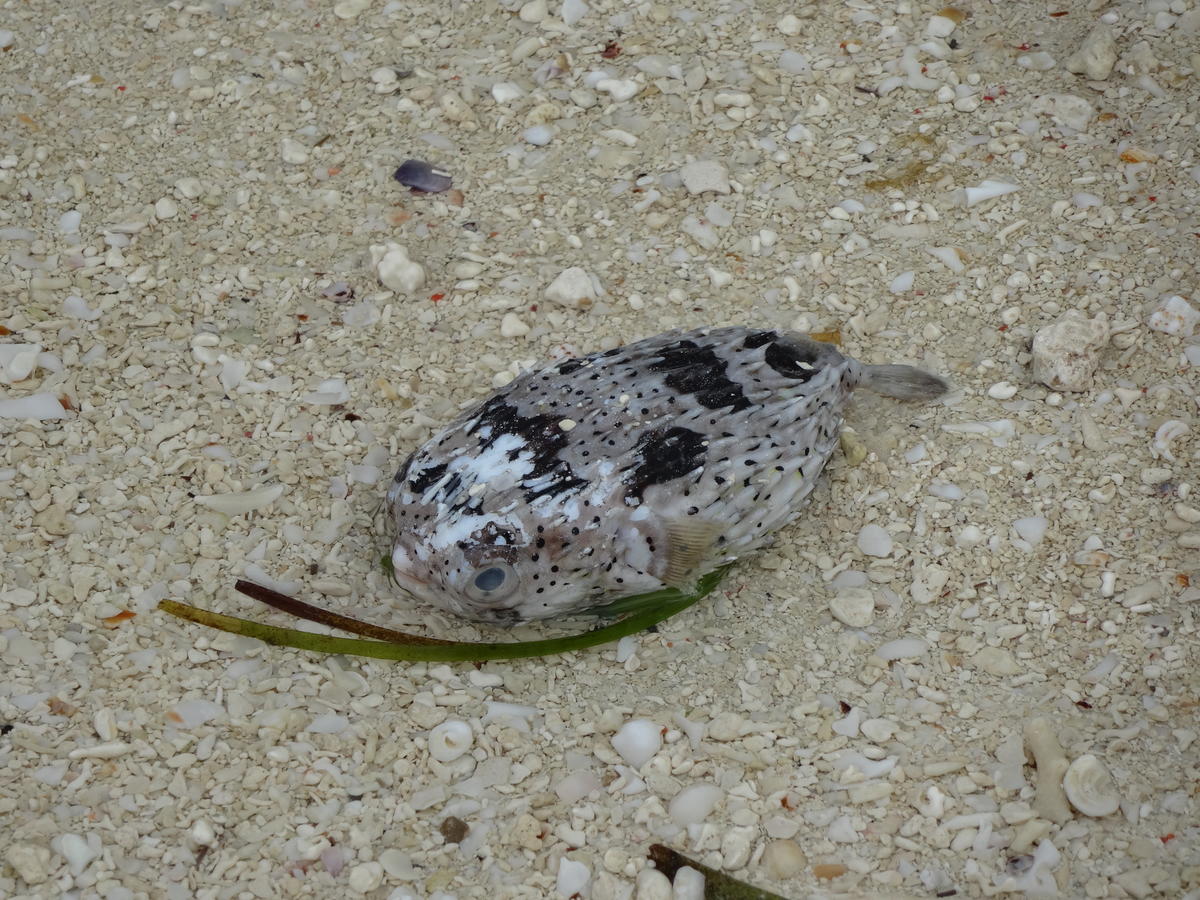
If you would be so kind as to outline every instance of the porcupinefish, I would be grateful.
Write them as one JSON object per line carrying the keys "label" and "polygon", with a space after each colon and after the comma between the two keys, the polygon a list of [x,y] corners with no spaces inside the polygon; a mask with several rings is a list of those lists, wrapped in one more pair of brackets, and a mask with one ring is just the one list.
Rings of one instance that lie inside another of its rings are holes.
{"label": "porcupinefish", "polygon": [[469,619],[508,625],[593,610],[620,599],[670,586],[687,589],[702,575],[767,544],[781,527],[797,516],[839,439],[844,404],[858,385],[897,399],[930,401],[949,389],[944,379],[905,365],[865,365],[799,333],[727,327],[669,333],[526,373],[462,415],[408,457],[390,485],[386,500],[398,530],[391,557],[398,584],[419,598]]}

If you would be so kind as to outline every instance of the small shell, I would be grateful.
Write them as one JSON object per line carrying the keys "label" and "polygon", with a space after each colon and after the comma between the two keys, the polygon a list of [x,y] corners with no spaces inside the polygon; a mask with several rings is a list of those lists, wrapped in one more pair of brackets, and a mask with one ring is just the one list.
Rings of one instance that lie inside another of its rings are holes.
{"label": "small shell", "polygon": [[438,169],[423,160],[413,159],[407,159],[394,173],[395,180],[408,187],[428,193],[438,193],[448,190],[452,185],[452,179],[449,173]]}
{"label": "small shell", "polygon": [[1173,462],[1175,458],[1170,447],[1171,443],[1188,432],[1190,428],[1187,424],[1179,420],[1167,420],[1157,429],[1151,444],[1151,454],[1153,458],[1160,458]]}
{"label": "small shell", "polygon": [[1120,797],[1111,774],[1105,764],[1092,754],[1085,754],[1070,764],[1063,778],[1063,787],[1072,806],[1085,815],[1093,817],[1103,817],[1111,814],[1119,809]]}
{"label": "small shell", "polygon": [[453,719],[442,723],[432,729],[429,736],[428,745],[430,755],[436,760],[443,763],[451,762],[464,754],[473,745],[473,734],[469,725],[461,720]]}

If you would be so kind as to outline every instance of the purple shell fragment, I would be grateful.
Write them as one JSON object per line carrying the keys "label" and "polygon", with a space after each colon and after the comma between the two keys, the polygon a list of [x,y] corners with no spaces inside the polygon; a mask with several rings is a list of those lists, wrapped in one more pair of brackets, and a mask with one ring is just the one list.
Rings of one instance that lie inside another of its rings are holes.
{"label": "purple shell fragment", "polygon": [[394,179],[406,186],[419,191],[431,193],[438,193],[448,190],[452,185],[452,179],[449,173],[436,168],[429,163],[416,159],[407,159],[394,173]]}

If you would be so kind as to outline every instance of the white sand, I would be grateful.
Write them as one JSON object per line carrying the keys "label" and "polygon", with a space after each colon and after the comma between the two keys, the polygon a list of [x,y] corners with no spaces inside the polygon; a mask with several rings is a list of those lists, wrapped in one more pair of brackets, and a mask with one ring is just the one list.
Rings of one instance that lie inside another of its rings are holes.
{"label": "white sand", "polygon": [[[1196,619],[1200,565],[1198,284],[1200,9],[1194,1],[964,4],[967,19],[908,2],[578,2],[511,2],[39,3],[0,6],[0,338],[5,345],[0,400],[0,897],[484,897],[661,896],[644,858],[652,841],[789,897],[983,896],[1024,887],[1085,898],[1200,895]],[[310,600],[379,623],[472,640],[493,635],[414,606],[377,571],[388,528],[377,515],[383,487],[403,456],[458,409],[548,354],[592,351],[675,327],[732,323],[840,331],[847,351],[869,362],[914,362],[949,375],[959,388],[946,404],[921,409],[865,396],[849,414],[853,432],[801,523],[731,576],[722,592],[651,633],[569,658],[471,667],[326,658],[208,632],[155,611],[163,597],[284,624],[231,589],[236,577],[276,582]],[[1031,379],[1031,338],[1070,309],[1108,320],[1090,388],[1056,394]],[[635,718],[660,725],[663,746],[635,772],[613,747],[612,735]],[[449,193],[413,196],[390,177],[407,157],[424,158],[454,176]],[[1119,811],[1091,818],[1067,806],[1057,773],[1087,753],[1084,807]],[[1041,772],[1025,764],[1024,727],[1037,717]],[[421,272],[393,255],[382,287],[371,259],[399,244]],[[585,275],[545,297],[546,286],[572,266]]]}

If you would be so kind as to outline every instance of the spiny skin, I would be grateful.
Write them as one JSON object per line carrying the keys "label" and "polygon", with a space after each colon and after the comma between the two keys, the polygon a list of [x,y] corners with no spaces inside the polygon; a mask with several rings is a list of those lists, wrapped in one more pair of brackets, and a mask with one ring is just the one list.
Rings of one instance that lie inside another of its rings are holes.
{"label": "spiny skin", "polygon": [[574,613],[663,587],[680,531],[701,535],[704,549],[688,572],[694,578],[766,544],[774,532],[796,516],[838,441],[844,403],[860,382],[889,394],[886,382],[900,371],[924,380],[919,387],[933,397],[946,387],[937,379],[906,367],[867,368],[828,345],[794,333],[733,327],[670,333],[525,374],[449,425],[404,461],[386,496],[398,530],[392,558],[399,583],[421,599],[467,618],[507,625]]}

